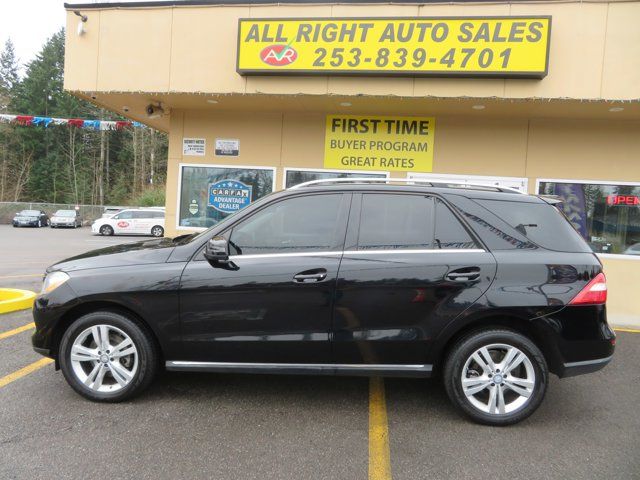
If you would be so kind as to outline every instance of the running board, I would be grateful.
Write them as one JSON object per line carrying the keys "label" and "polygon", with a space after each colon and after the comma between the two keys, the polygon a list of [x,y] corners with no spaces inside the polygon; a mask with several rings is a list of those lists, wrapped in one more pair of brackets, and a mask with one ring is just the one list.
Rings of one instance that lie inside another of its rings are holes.
{"label": "running board", "polygon": [[375,375],[409,377],[430,377],[432,372],[432,365],[423,364],[419,365],[373,364],[308,364],[286,363],[246,363],[222,362],[175,361],[166,361],[166,370],[173,371],[202,372],[246,373],[289,374],[320,375],[339,375],[368,376]]}

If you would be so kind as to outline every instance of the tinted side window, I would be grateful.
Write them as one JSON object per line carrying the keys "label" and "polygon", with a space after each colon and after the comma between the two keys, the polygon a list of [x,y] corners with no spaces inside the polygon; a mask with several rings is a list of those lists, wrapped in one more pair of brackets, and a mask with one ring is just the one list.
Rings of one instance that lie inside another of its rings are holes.
{"label": "tinted side window", "polygon": [[151,218],[164,218],[165,215],[164,212],[160,211],[154,211],[152,212],[151,213]]}
{"label": "tinted side window", "polygon": [[449,249],[463,249],[478,248],[477,244],[464,227],[446,205],[441,200],[436,200],[436,204],[435,209],[436,213],[434,243],[434,248]]}
{"label": "tinted side window", "polygon": [[571,252],[591,252],[590,248],[562,213],[552,206],[545,203],[532,203],[511,201],[489,200],[474,200],[505,221],[518,232],[541,247],[556,251]]}
{"label": "tinted side window", "polygon": [[124,211],[114,217],[116,219],[132,219],[133,217],[133,212],[131,211]]}
{"label": "tinted side window", "polygon": [[290,198],[269,206],[254,215],[234,228],[230,238],[231,254],[282,253],[331,250],[342,244],[344,232],[344,223],[338,221],[343,194],[329,194]]}
{"label": "tinted side window", "polygon": [[425,249],[432,248],[433,228],[433,199],[418,195],[386,194],[363,194],[358,241],[358,249]]}

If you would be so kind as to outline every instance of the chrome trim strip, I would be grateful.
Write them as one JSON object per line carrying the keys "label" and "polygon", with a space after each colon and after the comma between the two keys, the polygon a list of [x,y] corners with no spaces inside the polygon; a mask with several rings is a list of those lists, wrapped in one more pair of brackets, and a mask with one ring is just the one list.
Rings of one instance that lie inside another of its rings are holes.
{"label": "chrome trim strip", "polygon": [[564,363],[564,367],[566,368],[579,367],[581,366],[596,365],[610,362],[612,360],[613,356],[609,356],[609,357],[592,360],[582,361],[576,362]]}
{"label": "chrome trim strip", "polygon": [[321,369],[354,370],[400,371],[407,371],[428,372],[432,372],[432,365],[424,364],[334,364],[318,363],[314,364],[286,363],[220,362],[178,361],[166,361],[166,367],[170,368],[174,367],[199,368],[205,369],[210,368],[227,368],[231,369],[236,368],[267,369]]}
{"label": "chrome trim strip", "polygon": [[344,251],[344,255],[357,255],[380,254],[407,254],[438,253],[485,253],[485,249],[407,249],[377,250],[355,250]]}
{"label": "chrome trim strip", "polygon": [[232,260],[238,259],[273,258],[300,257],[330,256],[340,256],[344,253],[341,251],[317,251],[315,252],[306,252],[284,253],[259,254],[237,255],[231,255],[228,257]]}
{"label": "chrome trim strip", "polygon": [[435,253],[486,253],[485,249],[395,249],[387,249],[383,250],[359,250],[337,251],[298,252],[292,253],[249,254],[247,255],[232,255],[229,257],[231,260],[244,259],[273,258],[302,257],[314,257],[350,255],[365,255],[372,254],[376,255],[385,254],[412,254]]}

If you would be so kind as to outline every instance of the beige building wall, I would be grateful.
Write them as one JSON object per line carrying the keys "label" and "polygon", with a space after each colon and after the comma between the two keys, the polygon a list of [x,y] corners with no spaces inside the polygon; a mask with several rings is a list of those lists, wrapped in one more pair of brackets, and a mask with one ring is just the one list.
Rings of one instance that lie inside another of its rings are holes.
{"label": "beige building wall", "polygon": [[[88,17],[83,36],[75,35],[78,17],[68,11],[65,76],[65,88],[75,92],[228,93],[241,94],[254,93],[327,95],[386,95],[399,96],[539,98],[608,99],[640,99],[640,31],[637,27],[640,16],[640,2],[603,1],[599,2],[536,2],[493,4],[361,5],[331,5],[225,6],[91,9],[81,12]],[[487,80],[467,79],[301,77],[242,77],[235,72],[237,19],[246,17],[439,16],[466,16],[500,15],[552,15],[549,74],[544,80],[502,79]]]}

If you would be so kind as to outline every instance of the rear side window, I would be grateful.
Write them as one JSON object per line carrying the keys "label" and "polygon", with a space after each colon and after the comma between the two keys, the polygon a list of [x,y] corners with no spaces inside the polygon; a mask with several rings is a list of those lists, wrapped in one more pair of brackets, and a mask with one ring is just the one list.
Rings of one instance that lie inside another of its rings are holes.
{"label": "rear side window", "polygon": [[432,199],[419,195],[383,194],[363,194],[358,243],[359,249],[363,250],[370,249],[386,250],[401,249],[427,249],[432,248],[433,229],[433,203]]}
{"label": "rear side window", "polygon": [[503,220],[518,232],[536,244],[547,249],[566,252],[591,252],[590,248],[562,213],[554,206],[544,203],[533,203],[512,201],[490,200],[484,200],[476,199],[475,201],[492,212]]}
{"label": "rear side window", "polygon": [[478,244],[446,205],[440,200],[436,198],[435,209],[435,225],[434,248],[445,249],[469,249],[478,248]]}

